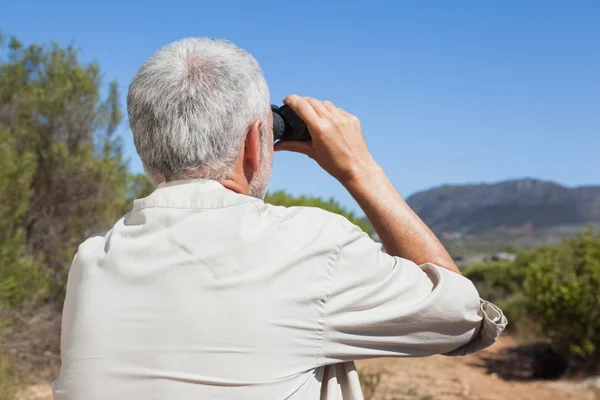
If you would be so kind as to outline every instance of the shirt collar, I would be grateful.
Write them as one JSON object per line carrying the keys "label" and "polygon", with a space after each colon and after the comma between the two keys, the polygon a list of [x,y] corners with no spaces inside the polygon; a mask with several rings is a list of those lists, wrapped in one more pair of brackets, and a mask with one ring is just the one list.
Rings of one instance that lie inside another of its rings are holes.
{"label": "shirt collar", "polygon": [[167,182],[163,182],[157,185],[157,188],[162,188],[186,185],[200,184],[208,186],[217,187],[224,187],[220,183],[214,180],[206,179],[195,178],[193,179],[184,179],[171,181]]}
{"label": "shirt collar", "polygon": [[223,208],[248,203],[257,202],[262,203],[262,200],[236,193],[226,188],[217,181],[206,179],[187,179],[161,183],[150,195],[144,198],[134,200],[133,205],[133,211],[151,207],[177,208],[186,209],[200,209]]}

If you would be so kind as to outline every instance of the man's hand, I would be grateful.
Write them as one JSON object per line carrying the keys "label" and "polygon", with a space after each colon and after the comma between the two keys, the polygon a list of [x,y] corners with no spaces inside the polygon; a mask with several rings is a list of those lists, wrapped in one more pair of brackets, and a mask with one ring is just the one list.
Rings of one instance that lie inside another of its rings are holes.
{"label": "man's hand", "polygon": [[283,102],[290,107],[303,119],[312,138],[312,142],[285,141],[275,144],[275,151],[284,150],[302,153],[312,158],[326,171],[344,185],[375,169],[379,168],[368,151],[367,145],[364,139],[358,118],[337,107],[329,101],[323,101],[312,98],[290,95]]}
{"label": "man's hand", "polygon": [[312,137],[312,143],[294,141],[280,142],[275,145],[275,150],[287,150],[305,154],[317,161],[321,167],[342,183],[362,208],[378,234],[385,248],[390,255],[406,258],[418,264],[433,263],[460,274],[459,270],[441,243],[405,202],[393,186],[383,171],[375,162],[367,148],[358,119],[354,116],[336,107],[332,103],[295,95],[291,95],[284,100],[305,122]]}

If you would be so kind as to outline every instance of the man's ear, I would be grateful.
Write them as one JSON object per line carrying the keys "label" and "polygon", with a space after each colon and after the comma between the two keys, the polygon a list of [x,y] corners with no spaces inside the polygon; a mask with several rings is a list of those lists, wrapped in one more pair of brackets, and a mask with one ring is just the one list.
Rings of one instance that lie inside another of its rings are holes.
{"label": "man's ear", "polygon": [[252,124],[246,136],[244,148],[244,168],[249,172],[253,173],[259,170],[261,158],[261,130],[262,122],[257,119]]}

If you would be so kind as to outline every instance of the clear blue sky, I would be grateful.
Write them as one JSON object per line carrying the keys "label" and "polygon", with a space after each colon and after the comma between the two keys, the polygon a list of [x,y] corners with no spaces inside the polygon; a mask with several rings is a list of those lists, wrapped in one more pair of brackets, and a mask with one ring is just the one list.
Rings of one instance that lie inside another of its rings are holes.
{"label": "clear blue sky", "polygon": [[[15,34],[24,42],[55,40],[63,44],[73,43],[83,51],[83,60],[97,59],[107,80],[118,80],[124,101],[128,83],[139,66],[159,47],[184,36],[208,36],[228,39],[251,52],[261,63],[275,104],[291,92],[330,100],[360,117],[371,151],[402,195],[445,183],[489,182],[511,178],[532,177],[553,180],[567,185],[600,184],[600,1],[511,0],[507,1],[180,1],[8,1],[1,6],[0,27],[6,34]],[[301,155],[276,154],[271,188],[336,198],[354,209],[356,205],[336,182]],[[121,129],[132,171],[142,171],[126,122]]]}

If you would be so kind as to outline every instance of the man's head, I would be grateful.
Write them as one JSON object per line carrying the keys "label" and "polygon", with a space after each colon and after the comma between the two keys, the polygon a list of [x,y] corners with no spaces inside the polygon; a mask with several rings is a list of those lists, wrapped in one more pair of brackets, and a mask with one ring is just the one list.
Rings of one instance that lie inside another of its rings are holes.
{"label": "man's head", "polygon": [[236,191],[258,197],[264,197],[271,171],[273,151],[272,120],[268,87],[256,60],[248,53],[229,42],[204,38],[185,38],[160,49],[139,69],[129,87],[127,102],[129,120],[136,147],[147,173],[156,183],[181,179],[201,178],[219,181]]}

